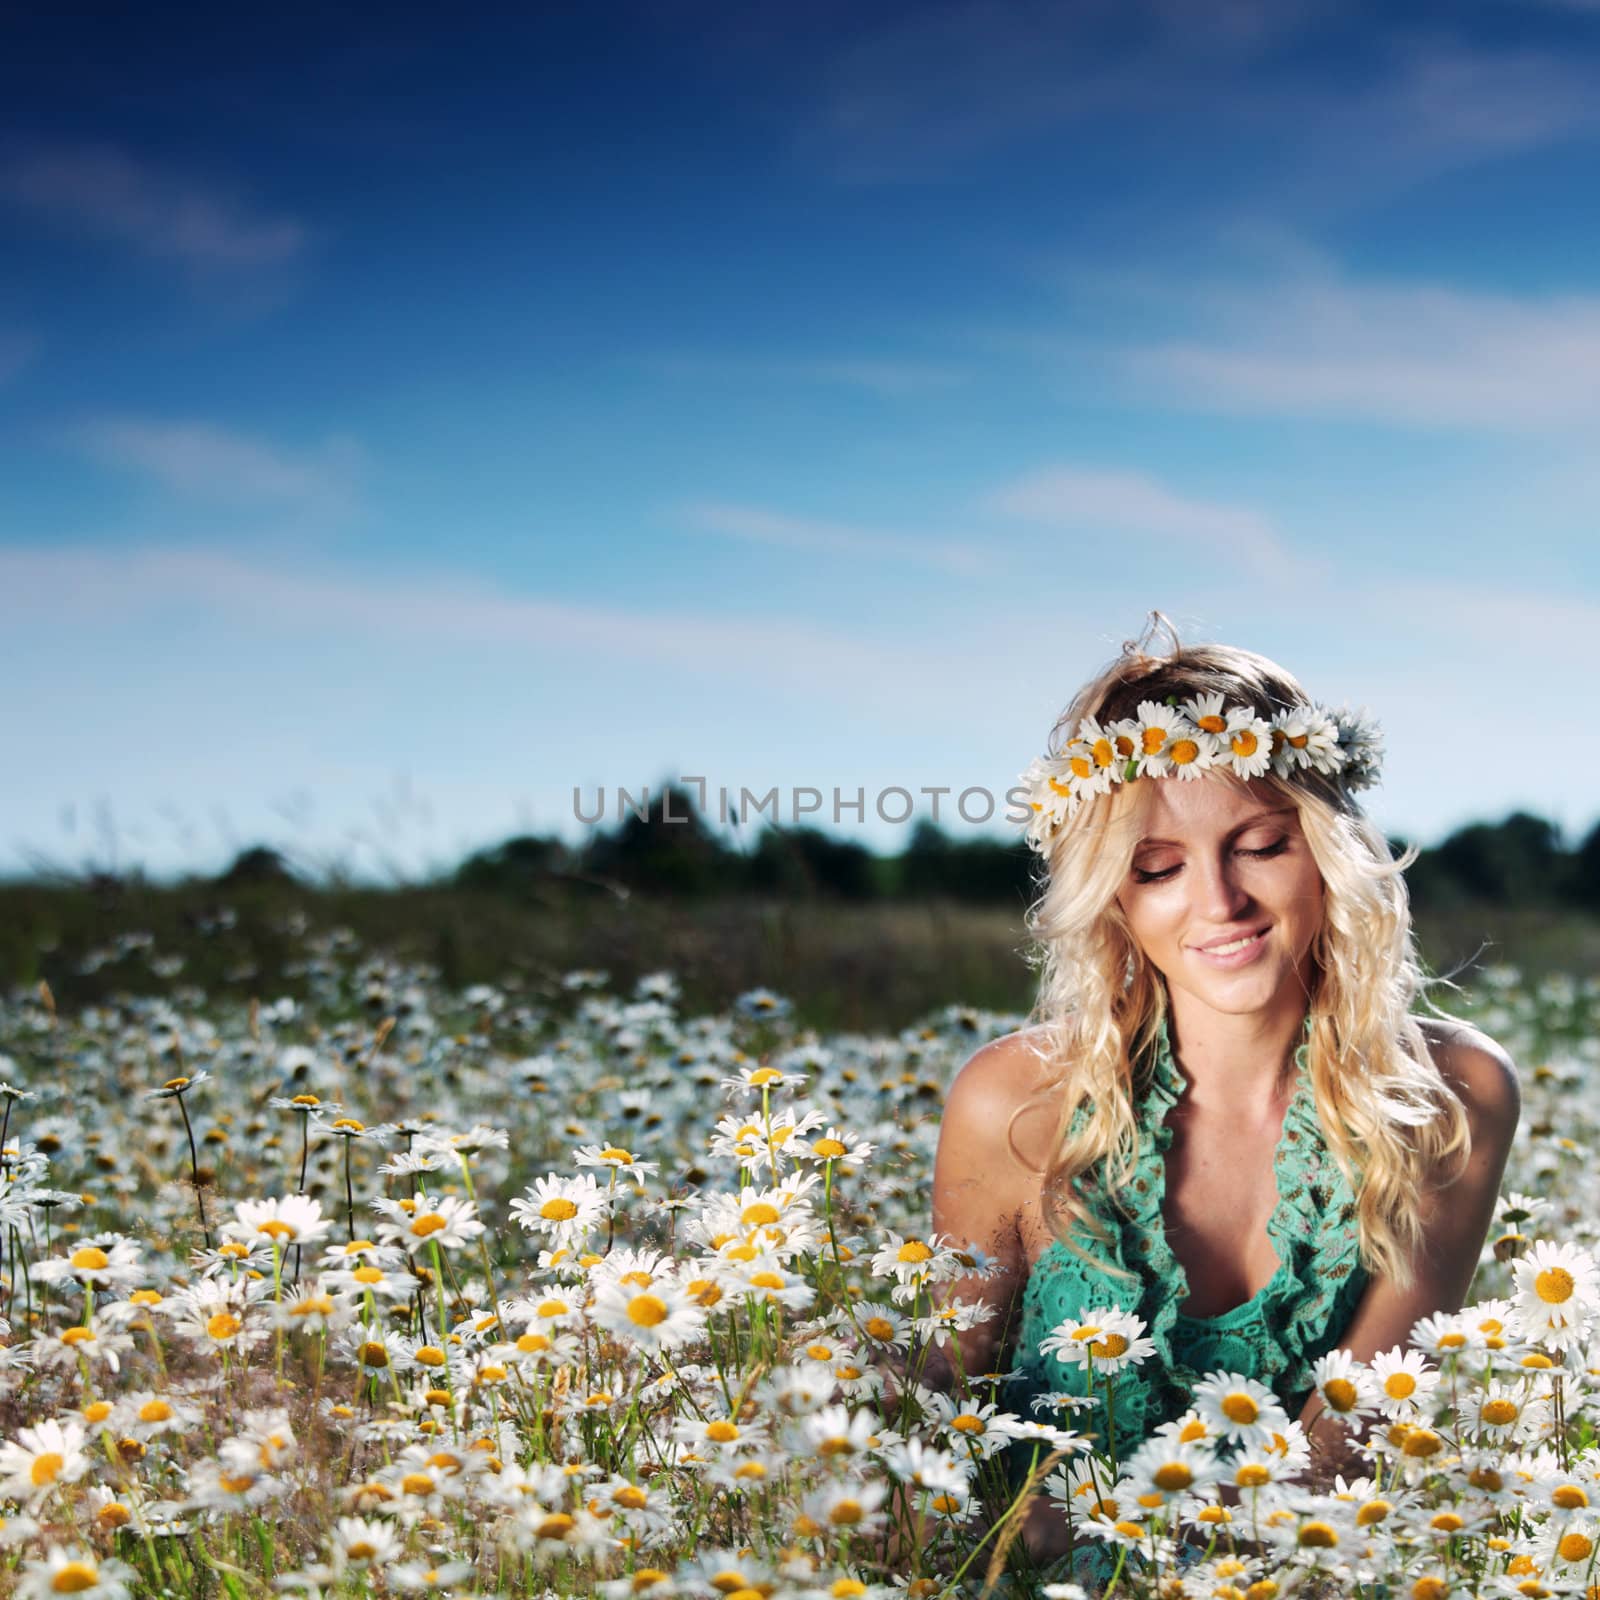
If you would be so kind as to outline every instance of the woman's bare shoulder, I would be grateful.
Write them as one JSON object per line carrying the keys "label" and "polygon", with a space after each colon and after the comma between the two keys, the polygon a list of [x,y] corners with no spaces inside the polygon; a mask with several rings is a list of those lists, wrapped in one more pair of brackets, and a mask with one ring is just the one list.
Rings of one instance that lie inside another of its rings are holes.
{"label": "woman's bare shoulder", "polygon": [[1465,1106],[1475,1139],[1489,1133],[1509,1144],[1520,1114],[1520,1085],[1515,1065],[1505,1049],[1482,1031],[1462,1021],[1446,1017],[1417,1018],[1436,1068]]}
{"label": "woman's bare shoulder", "polygon": [[1060,1081],[1060,1070],[1052,1063],[1048,1030],[1041,1026],[1020,1029],[991,1041],[976,1050],[955,1076],[944,1106],[946,1127],[955,1126],[976,1143],[1005,1147],[1010,1129],[1016,1145],[1030,1160],[1038,1156],[1054,1131],[1054,1109],[1046,1097]]}

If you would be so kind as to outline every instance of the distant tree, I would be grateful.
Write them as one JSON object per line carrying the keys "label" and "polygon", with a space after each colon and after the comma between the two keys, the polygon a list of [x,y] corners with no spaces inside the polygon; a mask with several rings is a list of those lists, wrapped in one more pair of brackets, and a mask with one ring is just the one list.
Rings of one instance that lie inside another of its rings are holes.
{"label": "distant tree", "polygon": [[962,841],[952,839],[925,818],[917,824],[907,847],[900,857],[900,886],[904,895],[916,897],[942,896],[976,902],[1019,903],[1032,898],[1034,882],[1033,856],[1022,841],[1002,842],[985,839]]}
{"label": "distant tree", "polygon": [[1518,811],[1498,823],[1476,823],[1455,831],[1433,850],[1424,852],[1420,875],[1413,868],[1413,875],[1441,897],[1441,903],[1476,902],[1515,906],[1557,903],[1567,893],[1571,859],[1564,850],[1559,829],[1548,820]]}
{"label": "distant tree", "polygon": [[214,880],[218,886],[234,888],[248,885],[267,884],[299,885],[300,879],[277,850],[264,846],[254,846],[239,853],[227,869]]}
{"label": "distant tree", "polygon": [[1600,823],[1596,823],[1573,853],[1567,887],[1569,901],[1590,912],[1600,912]]}
{"label": "distant tree", "polygon": [[706,827],[688,790],[672,787],[653,792],[644,816],[629,810],[613,831],[593,833],[581,853],[581,868],[591,875],[613,879],[637,891],[693,896],[739,889],[745,877],[745,859],[725,847]]}
{"label": "distant tree", "polygon": [[474,852],[457,869],[454,880],[457,887],[475,890],[516,891],[569,871],[573,864],[573,853],[565,843],[554,837],[518,835],[497,845]]}
{"label": "distant tree", "polygon": [[851,900],[871,899],[878,892],[876,857],[863,847],[813,828],[781,829],[769,826],[763,830],[754,852],[747,858],[746,881],[751,888],[765,893],[815,895]]}

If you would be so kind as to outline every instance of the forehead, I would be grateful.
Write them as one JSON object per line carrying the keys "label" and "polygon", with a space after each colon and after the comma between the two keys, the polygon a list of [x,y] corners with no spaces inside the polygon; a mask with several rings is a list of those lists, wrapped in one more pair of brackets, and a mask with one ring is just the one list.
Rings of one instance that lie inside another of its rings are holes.
{"label": "forehead", "polygon": [[1243,782],[1210,772],[1193,781],[1171,777],[1149,781],[1140,827],[1140,837],[1176,840],[1221,835],[1256,818],[1281,822],[1295,818],[1295,808],[1276,790],[1255,781]]}

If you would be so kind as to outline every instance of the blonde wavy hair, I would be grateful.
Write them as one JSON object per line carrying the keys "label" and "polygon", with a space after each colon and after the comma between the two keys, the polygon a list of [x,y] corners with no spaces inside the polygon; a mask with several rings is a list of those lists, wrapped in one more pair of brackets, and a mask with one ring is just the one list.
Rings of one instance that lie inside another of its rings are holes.
{"label": "blonde wavy hair", "polygon": [[[1288,780],[1268,773],[1252,785],[1293,805],[1324,884],[1323,921],[1312,943],[1308,1071],[1328,1150],[1357,1196],[1362,1261],[1371,1270],[1408,1287],[1421,1237],[1418,1203],[1423,1185],[1451,1157],[1464,1167],[1471,1145],[1464,1108],[1435,1065],[1413,1009],[1427,982],[1415,948],[1403,871],[1415,852],[1395,859],[1384,836],[1332,777],[1307,770]],[[1168,1003],[1164,979],[1142,954],[1116,901],[1136,852],[1151,781],[1124,783],[1079,808],[1054,837],[1040,894],[1027,913],[1040,989],[1030,1019],[1042,1033],[1048,1087],[1014,1114],[1008,1139],[1017,1158],[1015,1118],[1043,1104],[1059,1111],[1050,1156],[1042,1172],[1044,1213],[1054,1236],[1080,1255],[1088,1254],[1072,1235],[1080,1225],[1104,1241],[1108,1231],[1089,1209],[1078,1181],[1099,1163],[1109,1192],[1124,1188],[1139,1158],[1134,1096],[1143,1090]],[[1245,703],[1264,716],[1312,702],[1290,673],[1258,654],[1222,645],[1181,646],[1166,619],[1171,653],[1151,656],[1137,640],[1077,694],[1051,733],[1054,754],[1087,715],[1109,720],[1134,716],[1139,702],[1220,692],[1230,704]],[[1244,782],[1214,768],[1208,781]]]}

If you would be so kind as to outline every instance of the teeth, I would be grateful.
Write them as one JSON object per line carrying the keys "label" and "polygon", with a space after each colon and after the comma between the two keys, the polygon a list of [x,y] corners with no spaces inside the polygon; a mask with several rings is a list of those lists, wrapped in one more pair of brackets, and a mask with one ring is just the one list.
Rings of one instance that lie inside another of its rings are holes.
{"label": "teeth", "polygon": [[1258,939],[1261,935],[1251,935],[1224,945],[1208,947],[1209,953],[1218,954],[1226,954],[1233,953],[1244,948]]}

